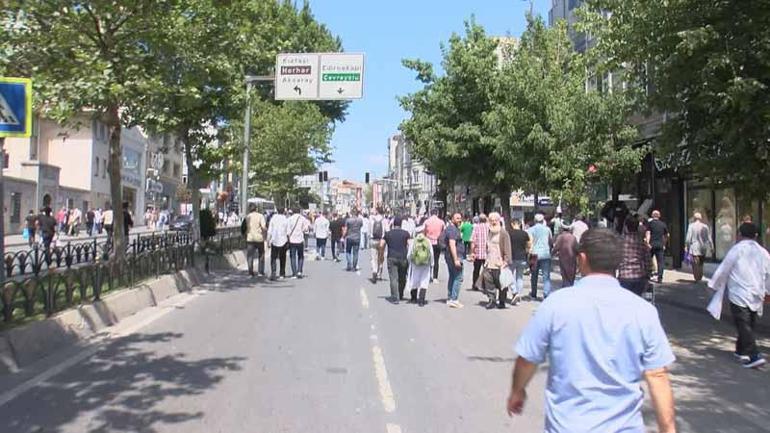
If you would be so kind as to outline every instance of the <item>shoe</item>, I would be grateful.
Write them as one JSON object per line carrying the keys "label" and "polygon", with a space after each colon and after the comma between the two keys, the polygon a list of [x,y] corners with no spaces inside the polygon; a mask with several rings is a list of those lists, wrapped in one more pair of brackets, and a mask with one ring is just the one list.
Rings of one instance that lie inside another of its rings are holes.
{"label": "shoe", "polygon": [[521,297],[517,294],[515,294],[511,302],[512,305],[515,306],[519,304],[521,300]]}
{"label": "shoe", "polygon": [[420,307],[424,307],[426,304],[426,299],[427,290],[425,289],[420,289],[419,292],[418,303]]}
{"label": "shoe", "polygon": [[753,356],[747,361],[743,363],[743,367],[746,368],[757,368],[765,364],[766,364],[766,360],[760,355],[756,355],[754,356]]}
{"label": "shoe", "polygon": [[291,275],[293,276],[289,277],[289,279],[295,280],[299,278],[298,277],[297,275]]}
{"label": "shoe", "polygon": [[449,306],[452,308],[454,308],[459,309],[464,307],[465,306],[458,301],[456,300],[454,301],[451,302],[453,303]]}
{"label": "shoe", "polygon": [[418,302],[417,293],[418,295],[418,290],[416,289],[411,289],[410,292],[410,298],[409,303],[413,304]]}
{"label": "shoe", "polygon": [[305,276],[301,273],[298,273],[296,278],[299,279],[303,279],[304,277]]}
{"label": "shoe", "polygon": [[505,309],[508,295],[508,289],[503,289],[500,294],[500,295],[497,308],[500,309]]}
{"label": "shoe", "polygon": [[273,275],[273,277],[272,275],[269,279],[269,281],[277,281],[278,279],[277,277]]}
{"label": "shoe", "polygon": [[260,272],[260,273],[257,274],[258,277],[263,278],[267,275],[265,274]]}
{"label": "shoe", "polygon": [[750,361],[750,357],[747,355],[742,355],[736,352],[737,353],[733,353],[733,355],[738,362],[744,363]]}
{"label": "shoe", "polygon": [[371,279],[370,277],[370,281],[374,284],[378,283],[377,282],[377,277],[376,273],[373,273]]}
{"label": "shoe", "polygon": [[497,302],[494,300],[489,300],[486,306],[484,307],[488,310],[494,309],[497,308]]}

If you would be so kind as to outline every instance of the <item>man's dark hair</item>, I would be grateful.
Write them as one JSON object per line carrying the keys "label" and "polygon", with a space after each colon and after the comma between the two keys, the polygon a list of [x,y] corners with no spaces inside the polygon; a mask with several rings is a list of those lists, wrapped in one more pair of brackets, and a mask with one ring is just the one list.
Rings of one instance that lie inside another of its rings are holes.
{"label": "man's dark hair", "polygon": [[756,225],[752,223],[742,223],[739,228],[739,233],[741,237],[748,239],[756,239],[758,235],[759,231]]}
{"label": "man's dark hair", "polygon": [[439,211],[438,213],[438,209],[432,209],[431,211],[431,215],[438,215]]}
{"label": "man's dark hair", "polygon": [[129,202],[128,201],[124,201],[123,204],[123,208],[124,210],[128,210],[129,206]]}
{"label": "man's dark hair", "polygon": [[398,216],[396,216],[393,221],[393,226],[396,227],[401,227],[402,225],[402,217]]}
{"label": "man's dark hair", "polygon": [[589,265],[592,271],[600,273],[614,274],[619,266],[622,259],[621,251],[622,247],[621,240],[613,230],[609,229],[590,229],[582,235],[579,247],[579,251],[585,254]]}
{"label": "man's dark hair", "polygon": [[517,226],[521,227],[522,223],[520,219],[516,218],[512,219],[511,222],[510,222],[512,226]]}
{"label": "man's dark hair", "polygon": [[49,216],[51,215],[52,211],[53,210],[49,207],[44,207],[42,210],[44,215]]}
{"label": "man's dark hair", "polygon": [[639,221],[637,216],[635,215],[631,215],[627,217],[625,221],[625,225],[627,232],[632,233],[638,233],[639,229]]}

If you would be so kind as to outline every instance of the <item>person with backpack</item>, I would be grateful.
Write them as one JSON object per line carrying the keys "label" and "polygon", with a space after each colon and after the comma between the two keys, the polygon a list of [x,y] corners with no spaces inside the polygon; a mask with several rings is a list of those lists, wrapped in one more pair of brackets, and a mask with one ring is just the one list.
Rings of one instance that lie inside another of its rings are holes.
{"label": "person with backpack", "polygon": [[384,248],[382,243],[385,233],[385,222],[381,209],[374,209],[368,221],[368,231],[372,241],[370,255],[372,275],[371,281],[374,285],[381,277],[383,268],[384,256]]}
{"label": "person with backpack", "polygon": [[424,228],[421,226],[417,228],[416,237],[412,243],[407,256],[409,264],[408,284],[413,299],[416,293],[418,297],[418,305],[422,307],[426,305],[426,298],[427,290],[431,280],[431,274],[433,259],[433,249],[430,240],[423,234]]}

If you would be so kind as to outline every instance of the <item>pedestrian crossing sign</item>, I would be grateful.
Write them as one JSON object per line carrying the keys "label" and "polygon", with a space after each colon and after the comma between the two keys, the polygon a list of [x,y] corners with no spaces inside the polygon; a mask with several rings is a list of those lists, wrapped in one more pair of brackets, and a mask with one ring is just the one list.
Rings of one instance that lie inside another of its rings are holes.
{"label": "pedestrian crossing sign", "polygon": [[32,83],[30,79],[18,78],[0,77],[0,137],[30,137],[31,133],[32,119]]}

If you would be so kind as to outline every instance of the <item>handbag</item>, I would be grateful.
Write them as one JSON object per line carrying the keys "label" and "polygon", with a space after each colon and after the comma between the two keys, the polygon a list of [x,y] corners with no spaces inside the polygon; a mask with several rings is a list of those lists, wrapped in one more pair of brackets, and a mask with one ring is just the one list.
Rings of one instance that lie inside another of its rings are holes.
{"label": "handbag", "polygon": [[529,267],[531,272],[533,273],[536,271],[538,262],[538,255],[536,254],[530,254],[529,257]]}

